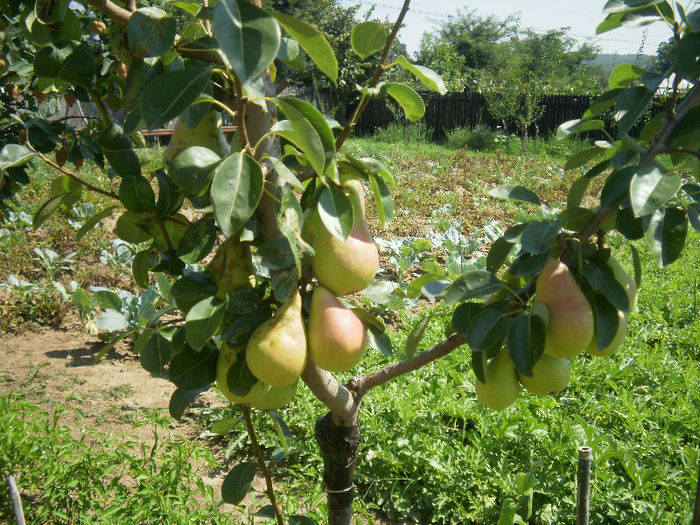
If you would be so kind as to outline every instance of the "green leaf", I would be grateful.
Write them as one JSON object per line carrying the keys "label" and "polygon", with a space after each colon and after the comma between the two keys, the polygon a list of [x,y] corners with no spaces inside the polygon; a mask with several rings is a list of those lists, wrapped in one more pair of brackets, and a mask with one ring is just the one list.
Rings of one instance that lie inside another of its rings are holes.
{"label": "green leaf", "polygon": [[178,257],[186,263],[193,264],[202,260],[208,255],[216,242],[218,231],[212,215],[208,214],[203,217],[189,226],[185,234],[178,243],[177,252]]}
{"label": "green leaf", "polygon": [[164,124],[176,117],[191,105],[208,86],[211,73],[211,69],[192,64],[185,69],[169,71],[150,82],[145,88],[140,100],[140,112],[148,128],[152,129]]}
{"label": "green leaf", "polygon": [[239,0],[219,0],[214,9],[213,26],[215,36],[223,53],[237,77],[245,84],[249,81],[261,75],[274,60],[277,55],[281,41],[281,33],[279,25],[271,15],[247,2]]}
{"label": "green leaf", "polygon": [[604,296],[596,294],[595,301],[594,315],[598,349],[602,349],[608,347],[615,337],[619,327],[619,312]]}
{"label": "green leaf", "polygon": [[369,178],[370,184],[372,188],[377,214],[381,229],[385,228],[393,220],[394,214],[394,206],[392,197],[389,189],[384,181],[381,177],[372,174]]}
{"label": "green leaf", "polygon": [[291,38],[282,37],[280,47],[277,54],[276,58],[285,62],[292,62],[298,57],[299,53],[299,45],[297,41]]}
{"label": "green leaf", "polygon": [[143,7],[132,13],[128,20],[127,31],[130,51],[137,57],[157,57],[166,53],[171,47],[174,41],[176,33],[176,22],[174,17],[157,7]]}
{"label": "green leaf", "polygon": [[678,69],[678,73],[684,77],[690,79],[697,77],[700,73],[700,54],[699,50],[700,42],[700,34],[694,33],[690,33],[683,36],[678,43],[676,52]]}
{"label": "green leaf", "polygon": [[367,345],[372,348],[379,350],[383,354],[389,357],[393,356],[392,342],[388,334],[384,330],[379,330],[375,327],[370,325],[367,331]]}
{"label": "green leaf", "polygon": [[579,177],[571,186],[567,198],[567,208],[569,209],[578,208],[581,203],[592,178],[586,175]]}
{"label": "green leaf", "polygon": [[387,41],[388,33],[387,29],[381,24],[373,21],[367,21],[359,24],[353,28],[351,36],[351,45],[355,53],[363,60],[375,53],[381,50],[385,47]]}
{"label": "green leaf", "polygon": [[71,209],[80,200],[82,193],[83,185],[78,182],[74,179],[66,175],[62,175],[52,181],[50,189],[50,196],[54,196],[60,194],[65,194],[60,205],[65,209]]}
{"label": "green leaf", "polygon": [[23,165],[30,161],[37,154],[24,146],[17,144],[6,144],[0,151],[0,172],[11,168]]}
{"label": "green leaf", "polygon": [[476,270],[465,273],[458,279],[447,289],[445,299],[447,305],[465,301],[474,298],[485,297],[490,294],[495,293],[503,287],[503,283],[494,275],[490,272],[482,270]]}
{"label": "green leaf", "polygon": [[452,318],[452,324],[455,331],[459,334],[466,337],[470,325],[477,314],[481,312],[484,308],[483,304],[467,302],[460,305],[454,311]]}
{"label": "green leaf", "polygon": [[334,186],[330,186],[321,193],[318,203],[318,209],[319,215],[323,224],[332,235],[340,240],[345,241],[349,236],[352,230],[354,222],[354,211],[349,197],[341,190]]}
{"label": "green leaf", "polygon": [[122,128],[117,123],[112,123],[101,132],[97,138],[97,142],[102,149],[102,152],[116,173],[122,177],[129,177],[141,174],[141,166],[140,161],[134,150],[129,137],[125,135]]}
{"label": "green leaf", "polygon": [[497,198],[521,201],[531,203],[536,205],[540,205],[541,201],[534,192],[523,186],[517,185],[502,185],[491,189],[487,192],[490,195]]}
{"label": "green leaf", "polygon": [[412,359],[416,353],[417,349],[425,334],[426,329],[433,315],[427,315],[420,320],[414,327],[408,336],[406,342],[405,355],[406,353],[406,359]]}
{"label": "green leaf", "polygon": [[149,284],[149,271],[153,263],[150,251],[148,250],[143,250],[135,255],[132,261],[132,272],[135,283],[142,288],[148,288]]}
{"label": "green leaf", "polygon": [[99,290],[94,293],[94,298],[96,302],[102,310],[106,310],[111,309],[120,312],[122,309],[122,301],[118,294],[110,290]]}
{"label": "green leaf", "polygon": [[218,167],[212,183],[211,196],[216,221],[224,234],[229,237],[243,226],[253,214],[261,198],[263,189],[263,176],[261,168],[255,159],[248,155],[237,152],[224,160]]}
{"label": "green leaf", "polygon": [[571,135],[588,131],[596,131],[605,129],[605,123],[601,120],[592,120],[574,119],[561,124],[557,130],[557,139],[562,140]]}
{"label": "green leaf", "polygon": [[532,275],[541,269],[551,257],[550,252],[543,252],[545,253],[535,254],[535,255],[527,253],[518,256],[510,267],[508,272],[517,277],[526,277]]}
{"label": "green leaf", "polygon": [[169,403],[169,412],[170,416],[179,421],[187,408],[201,393],[205,392],[209,388],[205,388],[196,390],[185,390],[177,388],[171,396]]}
{"label": "green leaf", "polygon": [[408,86],[398,83],[389,82],[382,84],[387,92],[402,108],[408,120],[414,122],[419,120],[425,115],[425,105],[423,100],[420,95]]}
{"label": "green leaf", "polygon": [[592,260],[585,260],[583,266],[583,271],[584,277],[593,290],[603,295],[609,303],[619,310],[626,313],[630,310],[629,298],[623,286],[617,280],[610,267],[605,263]]}
{"label": "green leaf", "polygon": [[225,303],[215,297],[208,297],[193,305],[187,313],[186,318],[185,330],[187,343],[193,349],[197,351],[201,350],[204,346],[217,332],[220,328],[222,323],[225,311]]}
{"label": "green leaf", "polygon": [[536,221],[528,224],[521,236],[521,242],[523,250],[533,254],[537,254],[550,251],[552,244],[561,230],[562,226],[561,222],[557,221],[553,222],[545,221]]}
{"label": "green leaf", "polygon": [[642,86],[633,86],[626,89],[619,95],[615,105],[615,112],[614,117],[617,122],[617,127],[618,137],[629,131],[642,114],[653,98],[654,92]]}
{"label": "green leaf", "polygon": [[335,143],[332,131],[328,123],[321,113],[309,103],[302,100],[289,97],[279,97],[272,99],[282,110],[289,121],[294,132],[292,136],[286,137],[304,152],[306,158],[318,175],[324,175],[334,159],[335,151]]}
{"label": "green leaf", "polygon": [[688,218],[691,225],[696,231],[700,232],[700,203],[693,203],[687,206],[687,210]]}
{"label": "green leaf", "polygon": [[622,92],[622,89],[613,89],[606,92],[599,96],[591,105],[582,116],[583,120],[588,120],[597,116],[610,107],[614,105],[618,95]]}
{"label": "green leaf", "polygon": [[206,387],[214,382],[216,375],[216,365],[218,357],[218,350],[211,345],[206,345],[199,353],[186,346],[171,359],[169,371],[169,379],[178,387],[187,390],[195,390]]}
{"label": "green leaf", "polygon": [[620,204],[628,197],[630,185],[637,168],[632,166],[629,166],[613,172],[608,176],[601,192],[601,206],[608,208],[615,208]]}
{"label": "green leaf", "polygon": [[64,197],[70,195],[70,193],[62,193],[51,198],[47,201],[35,212],[32,225],[34,230],[38,229],[48,218],[50,218],[61,205]]}
{"label": "green leaf", "polygon": [[62,63],[58,76],[60,79],[75,85],[86,86],[90,86],[97,69],[96,60],[94,55],[89,46],[83,42],[74,49]]}
{"label": "green leaf", "polygon": [[225,477],[221,488],[221,494],[223,501],[230,504],[237,505],[245,498],[252,485],[257,469],[256,463],[251,461],[240,464],[233,468]]}
{"label": "green leaf", "polygon": [[[278,190],[277,194],[279,201],[275,202],[276,221],[280,231],[289,242],[289,246],[293,254],[297,273],[293,275],[290,272],[288,293],[294,293],[296,286],[298,280],[301,276],[303,261],[303,255],[299,245],[305,242],[301,238],[301,228],[303,213],[300,204],[293,192],[288,187],[283,187]],[[275,294],[278,295],[277,286],[275,286]]]}
{"label": "green leaf", "polygon": [[511,359],[520,373],[529,377],[533,376],[532,368],[542,355],[544,351],[546,335],[546,327],[542,318],[536,315],[520,314],[513,319],[508,328],[507,339],[509,352]]}
{"label": "green leaf", "polygon": [[325,37],[313,26],[292,16],[274,11],[272,14],[278,22],[299,44],[309,57],[328,78],[335,84],[337,84],[338,74],[338,62],[331,47]]}
{"label": "green leaf", "polygon": [[640,168],[633,177],[630,184],[630,194],[632,207],[636,216],[640,217],[648,215],[664,205],[672,198],[676,195],[682,184],[682,178],[677,174],[666,175],[656,166],[651,165]]}
{"label": "green leaf", "polygon": [[447,92],[445,85],[441,77],[432,70],[426,67],[417,65],[410,63],[406,57],[402,55],[397,57],[396,62],[406,71],[412,74],[429,89],[443,95]]}
{"label": "green leaf", "polygon": [[688,218],[685,210],[674,207],[666,207],[657,210],[644,218],[645,239],[658,265],[662,268],[672,263],[679,257],[685,243],[688,227]]}
{"label": "green leaf", "polygon": [[504,237],[500,237],[495,241],[493,242],[489,250],[486,261],[486,270],[495,274],[505,262],[515,243],[508,242]]}
{"label": "green leaf", "polygon": [[127,210],[118,218],[115,229],[115,232],[120,239],[136,244],[150,240],[153,236],[150,232],[151,222],[149,214],[138,214]]}
{"label": "green leaf", "polygon": [[244,352],[240,351],[235,362],[229,368],[226,378],[226,383],[230,392],[237,396],[242,397],[248,395],[254,386],[258,383],[258,379],[254,376],[248,367]]}
{"label": "green leaf", "polygon": [[106,208],[100,212],[91,215],[79,229],[76,233],[75,240],[79,241],[103,219],[113,214],[114,210],[117,209],[117,205]]}
{"label": "green leaf", "polygon": [[593,158],[600,154],[605,150],[596,146],[593,147],[588,148],[577,153],[570,157],[565,164],[564,169],[568,171],[576,168],[580,167],[585,164]]}
{"label": "green leaf", "polygon": [[211,275],[207,272],[188,272],[174,283],[171,292],[179,309],[186,313],[196,304],[206,298],[216,296],[218,289],[216,283],[212,280]]}
{"label": "green leaf", "polygon": [[199,146],[190,146],[177,153],[170,162],[168,169],[168,175],[173,182],[186,193],[194,195],[199,195],[209,188],[215,169],[221,160],[221,157],[213,151],[205,147]]}
{"label": "green leaf", "polygon": [[639,78],[646,70],[639,66],[632,64],[625,63],[621,64],[618,64],[611,72],[608,83],[611,90],[627,87]]}
{"label": "green leaf", "polygon": [[164,367],[170,362],[172,355],[171,346],[171,342],[166,339],[159,331],[155,331],[144,347],[140,357],[140,361],[143,368],[152,374],[161,376],[164,372]]}
{"label": "green leaf", "polygon": [[475,315],[467,330],[467,341],[470,347],[476,351],[485,351],[497,344],[505,336],[509,323],[509,319],[505,314],[497,309],[487,308]]}
{"label": "green leaf", "polygon": [[608,13],[623,13],[632,10],[654,6],[654,5],[663,3],[667,0],[608,0],[603,8],[603,12]]}
{"label": "green leaf", "polygon": [[127,210],[138,213],[146,212],[155,208],[155,194],[148,180],[144,177],[140,175],[123,177],[119,190],[119,199]]}
{"label": "green leaf", "polygon": [[623,208],[618,211],[616,219],[616,229],[626,238],[630,240],[636,240],[644,237],[644,232],[643,219],[640,217],[636,217],[632,208]]}

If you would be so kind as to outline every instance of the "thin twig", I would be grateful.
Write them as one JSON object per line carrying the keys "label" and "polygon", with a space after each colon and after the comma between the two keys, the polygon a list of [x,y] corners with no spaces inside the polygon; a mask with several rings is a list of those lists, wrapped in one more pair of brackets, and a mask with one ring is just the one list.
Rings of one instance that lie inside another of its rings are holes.
{"label": "thin twig", "polygon": [[[385,69],[384,65],[391,51],[395,39],[400,29],[410,4],[410,0],[405,0],[398,17],[388,38],[371,83],[368,88],[374,88],[378,83]],[[336,141],[335,146],[336,151],[339,151],[343,144],[354,128],[360,116],[366,107],[369,101],[369,96],[365,93],[362,98],[351,118],[344,128]]]}
{"label": "thin twig", "polygon": [[284,522],[281,510],[276,500],[272,479],[264,457],[260,448],[250,416],[250,409],[245,405],[240,404],[239,407],[243,414],[247,432],[250,438],[257,461],[259,467],[262,471],[264,475],[266,483],[266,492],[275,513],[276,520],[278,525],[283,525]]}
{"label": "thin twig", "polygon": [[[38,157],[65,175],[86,187],[91,191],[107,196],[116,200],[120,200],[118,195],[116,193],[102,189],[87,182],[79,177],[71,171],[60,166],[41,153],[37,152]],[[25,144],[32,149],[31,144],[27,143]]]}
{"label": "thin twig", "polygon": [[158,221],[158,225],[160,230],[163,235],[167,247],[169,251],[173,251],[173,245],[168,232],[164,225],[163,221]]}
{"label": "thin twig", "polygon": [[681,147],[669,147],[671,146],[667,147],[665,151],[668,153],[681,153],[691,155],[696,157],[700,159],[700,151],[696,150],[692,150],[687,148]]}
{"label": "thin twig", "polygon": [[100,113],[104,121],[110,126],[112,122],[111,119],[101,99],[97,93],[91,88],[87,88],[87,92]]}

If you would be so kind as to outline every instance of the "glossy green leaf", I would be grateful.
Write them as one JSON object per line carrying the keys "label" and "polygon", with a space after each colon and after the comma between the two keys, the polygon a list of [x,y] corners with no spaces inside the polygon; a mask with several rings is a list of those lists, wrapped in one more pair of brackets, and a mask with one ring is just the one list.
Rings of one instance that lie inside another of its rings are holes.
{"label": "glossy green leaf", "polygon": [[633,10],[652,6],[663,3],[667,0],[608,0],[603,8],[603,12],[608,13],[622,13]]}
{"label": "glossy green leaf", "polygon": [[97,142],[100,146],[104,155],[112,168],[119,176],[124,177],[136,176],[141,174],[141,166],[140,161],[133,148],[131,141],[118,124],[112,123],[101,132],[97,138]]}
{"label": "glossy green leaf", "polygon": [[631,181],[637,169],[638,168],[631,166],[615,171],[608,176],[601,192],[601,206],[608,208],[615,208],[620,204],[628,197]]}
{"label": "glossy green leaf", "polygon": [[678,70],[679,74],[689,79],[697,77],[700,73],[700,53],[699,49],[700,43],[700,34],[694,33],[684,34],[678,43],[676,53]]}
{"label": "glossy green leaf", "polygon": [[155,331],[144,347],[140,357],[140,361],[143,368],[152,374],[161,376],[164,372],[164,367],[170,362],[172,355],[171,348],[171,344],[159,331]]}
{"label": "glossy green leaf", "polygon": [[679,257],[685,243],[688,227],[688,218],[685,210],[674,207],[666,207],[657,210],[649,216],[644,217],[644,228],[646,241],[658,265],[662,268],[672,263]]}
{"label": "glossy green leaf", "polygon": [[624,208],[619,210],[616,219],[616,229],[629,240],[637,240],[644,237],[644,232],[643,219],[640,217],[636,217],[632,208]]}
{"label": "glossy green leaf", "polygon": [[187,390],[195,390],[206,387],[214,382],[216,375],[216,365],[218,358],[218,350],[213,345],[206,345],[199,353],[186,346],[171,359],[169,371],[169,379],[178,387]]}
{"label": "glossy green leaf", "polygon": [[580,206],[586,191],[592,179],[593,178],[585,175],[578,178],[570,187],[567,197],[567,208],[576,208]]}
{"label": "glossy green leaf", "polygon": [[128,242],[136,244],[150,240],[153,236],[150,230],[152,226],[150,214],[139,214],[127,210],[118,218],[115,229],[115,232],[119,238]]}
{"label": "glossy green leaf", "polygon": [[237,505],[244,499],[251,488],[257,469],[256,463],[251,461],[240,464],[233,468],[225,477],[221,488],[221,494],[223,501],[230,504]]}
{"label": "glossy green leaf", "polygon": [[509,324],[509,319],[504,313],[498,310],[490,308],[486,308],[475,315],[467,330],[467,341],[470,347],[476,351],[485,351],[497,344],[506,334]]}
{"label": "glossy green leaf", "polygon": [[32,225],[34,230],[38,229],[43,223],[55,213],[61,205],[64,197],[71,194],[69,193],[63,193],[50,198],[50,199],[40,206],[33,216],[33,223]]}
{"label": "glossy green leaf", "polygon": [[173,285],[171,291],[177,305],[179,309],[186,313],[196,304],[208,297],[212,297],[217,294],[218,288],[208,272],[187,272],[184,276],[177,280]]}
{"label": "glossy green leaf", "polygon": [[84,42],[75,47],[62,63],[58,74],[58,78],[75,85],[84,86],[89,86],[93,83],[93,78],[97,70],[97,66],[95,57],[89,46]]}
{"label": "glossy green leaf", "polygon": [[[305,242],[301,238],[301,231],[303,216],[303,212],[298,200],[290,188],[282,187],[277,193],[278,201],[275,202],[275,207],[276,221],[280,231],[288,241],[290,249],[294,257],[297,273],[290,272],[288,276],[287,290],[284,295],[294,294],[298,280],[301,276],[304,256],[299,245]],[[278,286],[274,286],[276,295],[281,294],[278,290]],[[291,296],[286,299],[291,299]]]}
{"label": "glossy green leaf", "polygon": [[367,333],[367,340],[366,344],[370,347],[380,351],[383,354],[389,357],[393,357],[393,349],[391,340],[388,334],[384,331],[380,330],[373,326],[368,326]]}
{"label": "glossy green leaf", "polygon": [[418,350],[418,347],[424,336],[428,325],[433,315],[427,315],[418,321],[406,339],[406,346],[405,351],[406,359],[412,359]]}
{"label": "glossy green leaf", "polygon": [[544,252],[539,254],[532,254],[526,253],[517,257],[509,268],[508,272],[517,277],[527,277],[532,275],[541,270],[543,267],[551,257],[550,252]]}
{"label": "glossy green leaf", "polygon": [[153,261],[149,250],[144,250],[137,253],[132,260],[132,273],[135,284],[141,288],[146,289],[150,285],[149,280],[149,271],[154,261]]}
{"label": "glossy green leaf", "polygon": [[248,155],[237,152],[224,160],[218,167],[212,183],[211,196],[215,217],[218,225],[226,236],[230,236],[241,228],[253,214],[262,195],[264,181],[262,171],[256,160]]}
{"label": "glossy green leaf", "polygon": [[402,55],[399,55],[396,60],[402,69],[412,74],[422,83],[431,90],[443,95],[447,92],[445,85],[441,77],[432,70],[426,67],[417,65],[410,63],[406,57]]}
{"label": "glossy green leaf", "polygon": [[455,310],[452,317],[452,324],[455,331],[459,334],[466,337],[469,327],[469,326],[478,313],[482,311],[484,308],[483,304],[479,303],[466,302],[458,306]]}
{"label": "glossy green leaf", "polygon": [[209,68],[192,65],[185,69],[169,71],[150,82],[145,88],[140,100],[140,112],[148,128],[152,129],[164,124],[176,117],[192,104],[203,91],[208,87],[211,72]]}
{"label": "glossy green leaf", "polygon": [[216,241],[218,232],[212,215],[208,214],[190,225],[185,234],[180,240],[177,247],[177,256],[186,263],[191,264],[198,262],[205,258],[211,251]]}
{"label": "glossy green leaf", "polygon": [[291,38],[283,37],[281,39],[280,47],[277,54],[277,59],[281,60],[285,62],[291,62],[295,60],[299,54],[299,45],[297,41]]}
{"label": "glossy green leaf", "polygon": [[688,219],[690,224],[696,231],[700,232],[700,203],[696,203],[689,204],[687,208]]}
{"label": "glossy green leaf", "polygon": [[289,97],[278,97],[273,100],[285,114],[294,132],[293,136],[289,137],[294,144],[305,153],[306,158],[318,175],[324,175],[327,169],[334,159],[335,151],[335,142],[332,131],[326,120],[320,112],[310,104],[302,100]]}
{"label": "glossy green leaf", "polygon": [[553,222],[545,221],[536,221],[528,224],[521,236],[521,242],[523,250],[533,254],[545,252],[550,252],[552,244],[561,230],[562,224],[558,221]]}
{"label": "glossy green leaf", "polygon": [[215,170],[221,159],[219,155],[213,151],[205,147],[197,146],[190,146],[177,153],[170,162],[168,169],[168,175],[173,182],[186,193],[194,195],[198,195],[204,192],[209,186],[214,175]]}
{"label": "glossy green leaf", "polygon": [[400,105],[409,121],[415,122],[421,119],[425,113],[425,105],[423,100],[420,95],[408,86],[401,84],[392,82],[388,82],[383,85],[389,95]]}
{"label": "glossy green leaf", "polygon": [[502,185],[489,190],[488,194],[494,197],[498,198],[522,201],[538,205],[542,204],[537,195],[526,187],[518,185]]}
{"label": "glossy green leaf", "polygon": [[495,241],[493,242],[487,255],[486,264],[486,268],[489,272],[496,273],[506,261],[508,256],[512,250],[514,244],[508,241],[504,237],[500,237]]}
{"label": "glossy green leaf", "polygon": [[138,213],[146,212],[155,208],[155,194],[148,180],[144,177],[140,175],[136,175],[123,178],[119,188],[119,199],[126,209]]}
{"label": "glossy green leaf", "polygon": [[568,171],[582,166],[596,156],[602,153],[604,150],[596,146],[588,148],[577,153],[570,157],[565,164],[564,169]]}
{"label": "glossy green leaf", "polygon": [[611,90],[627,87],[639,78],[646,70],[638,65],[632,64],[624,63],[616,65],[610,75],[608,83]]}
{"label": "glossy green leaf", "polygon": [[5,144],[0,152],[0,172],[10,168],[17,167],[25,164],[35,157],[37,153],[30,150],[30,149],[22,145],[16,144]]}
{"label": "glossy green leaf", "polygon": [[630,309],[629,298],[623,286],[617,280],[613,272],[606,263],[593,260],[585,260],[583,266],[583,274],[586,281],[594,291],[598,292],[604,296],[610,304],[620,311],[627,313]]}
{"label": "glossy green leaf", "polygon": [[319,215],[324,226],[332,235],[340,240],[346,240],[351,233],[354,222],[354,211],[349,197],[341,190],[334,186],[330,186],[321,193],[318,203],[318,209]]}
{"label": "glossy green leaf", "polygon": [[239,79],[244,84],[262,74],[273,61],[277,55],[281,40],[281,33],[279,25],[272,16],[263,10],[252,5],[244,0],[219,0],[214,8],[213,29],[221,50]]}
{"label": "glossy green leaf", "polygon": [[606,298],[598,294],[595,297],[594,317],[595,325],[596,341],[598,349],[603,349],[610,345],[616,336],[619,326],[619,315],[618,311]]}
{"label": "glossy green leaf", "polygon": [[289,15],[273,11],[273,15],[278,22],[299,44],[309,57],[328,78],[335,84],[337,84],[338,74],[338,62],[330,45],[322,33],[310,24]]}
{"label": "glossy green leaf", "polygon": [[51,184],[50,191],[50,196],[65,194],[60,205],[65,209],[71,209],[80,200],[83,189],[83,185],[74,179],[66,175],[62,175],[54,179]]}
{"label": "glossy green leaf", "polygon": [[157,7],[142,7],[132,13],[128,20],[127,31],[130,51],[137,57],[157,57],[166,53],[171,47],[174,41],[176,33],[176,22],[174,17]]}
{"label": "glossy green leaf", "polygon": [[653,98],[654,92],[642,86],[633,86],[626,89],[619,95],[615,105],[615,110],[614,117],[617,122],[617,131],[620,136],[629,131],[642,114]]}
{"label": "glossy green leaf", "polygon": [[187,343],[194,350],[199,351],[217,332],[221,327],[225,311],[223,302],[219,299],[215,297],[208,297],[193,305],[187,313],[186,318],[185,330]]}
{"label": "glossy green leaf", "polygon": [[682,178],[677,174],[664,174],[659,167],[652,165],[639,168],[633,177],[630,184],[630,194],[632,207],[636,216],[640,217],[648,215],[664,205],[672,198],[676,195],[682,184]]}
{"label": "glossy green leaf", "polygon": [[117,206],[115,205],[107,208],[90,216],[79,229],[76,233],[75,240],[79,241],[90,231],[103,219],[113,214]]}
{"label": "glossy green leaf", "polygon": [[532,368],[541,356],[544,351],[546,331],[546,327],[542,318],[536,315],[520,314],[513,319],[508,328],[507,338],[508,348],[511,359],[520,373],[529,377],[533,375]]}
{"label": "glossy green leaf", "polygon": [[388,30],[382,24],[371,21],[367,21],[359,24],[353,28],[351,36],[351,45],[355,53],[363,60],[384,48],[386,44],[388,35]]}
{"label": "glossy green leaf", "polygon": [[494,275],[488,271],[480,270],[475,270],[466,273],[458,279],[446,290],[445,303],[449,305],[475,298],[485,297],[500,290],[503,286],[502,282]]}
{"label": "glossy green leaf", "polygon": [[386,227],[393,219],[394,215],[394,205],[391,193],[388,187],[382,178],[372,174],[369,178],[375,203],[375,206],[381,229]]}
{"label": "glossy green leaf", "polygon": [[599,120],[591,120],[575,119],[566,122],[560,125],[557,130],[557,139],[562,140],[571,135],[583,132],[592,131],[596,131],[605,129],[605,125],[603,121]]}
{"label": "glossy green leaf", "polygon": [[177,388],[170,397],[169,406],[169,412],[170,416],[179,421],[183,416],[185,411],[200,394],[209,389],[205,388],[196,390],[185,390]]}
{"label": "glossy green leaf", "polygon": [[588,120],[598,116],[604,111],[614,105],[618,95],[622,92],[622,89],[613,89],[606,92],[599,96],[584,113],[582,117],[583,120]]}

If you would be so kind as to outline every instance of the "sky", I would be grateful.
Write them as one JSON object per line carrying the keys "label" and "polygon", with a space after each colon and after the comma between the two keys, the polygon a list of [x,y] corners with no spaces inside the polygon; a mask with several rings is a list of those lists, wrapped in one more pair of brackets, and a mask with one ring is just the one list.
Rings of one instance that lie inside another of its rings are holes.
{"label": "sky", "polygon": [[[418,49],[423,32],[434,31],[452,15],[456,15],[459,10],[463,12],[475,12],[480,16],[494,15],[501,19],[518,12],[520,16],[520,27],[542,32],[552,29],[570,27],[569,35],[581,42],[597,43],[602,53],[635,54],[639,51],[645,31],[646,37],[642,53],[654,55],[659,44],[671,36],[670,28],[660,22],[639,28],[631,29],[621,28],[596,36],[595,31],[597,25],[605,18],[601,10],[606,2],[601,0],[411,0],[411,7],[399,36],[411,54]],[[339,0],[345,6],[361,4],[361,14],[371,7],[375,6],[373,17],[394,20],[398,15],[404,0]],[[680,0],[683,5],[693,2],[690,0]]]}

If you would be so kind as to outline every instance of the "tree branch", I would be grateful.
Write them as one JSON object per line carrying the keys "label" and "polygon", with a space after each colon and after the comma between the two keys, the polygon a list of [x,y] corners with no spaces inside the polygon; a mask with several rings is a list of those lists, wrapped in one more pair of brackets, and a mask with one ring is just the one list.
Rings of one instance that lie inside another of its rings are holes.
{"label": "tree branch", "polygon": [[365,376],[358,378],[353,378],[346,386],[351,390],[355,392],[359,402],[366,392],[373,388],[381,385],[395,378],[416,370],[434,361],[447,355],[459,347],[466,343],[466,337],[457,334],[453,334],[446,339],[429,349],[419,353],[413,357],[399,362],[393,363],[377,371]]}
{"label": "tree branch", "polygon": [[121,25],[126,26],[129,18],[131,14],[128,10],[123,8],[109,0],[86,0],[87,3],[99,11],[105,16],[109,18],[113,21]]}
{"label": "tree branch", "polygon": [[[112,198],[119,201],[119,197],[116,193],[105,190],[93,185],[78,177],[75,173],[60,166],[41,153],[37,152],[39,158],[59,171],[92,191]],[[35,151],[28,142],[25,144],[31,149]]]}
{"label": "tree branch", "polygon": [[319,368],[309,359],[301,377],[312,392],[332,413],[335,423],[339,426],[350,426],[355,422],[359,405],[356,401],[352,392],[338,382],[333,375]]}
{"label": "tree branch", "polygon": [[137,10],[137,1],[135,0],[126,0],[126,3],[128,11],[133,12]]}
{"label": "tree branch", "polygon": [[[410,0],[404,0],[403,6],[388,38],[371,83],[369,87],[374,88],[378,84],[382,74],[385,70],[384,65],[389,55],[396,37],[410,6]],[[343,144],[354,128],[360,116],[369,102],[368,94],[364,94],[361,100],[351,118],[344,128],[336,141],[335,146],[336,151],[339,151]]]}

